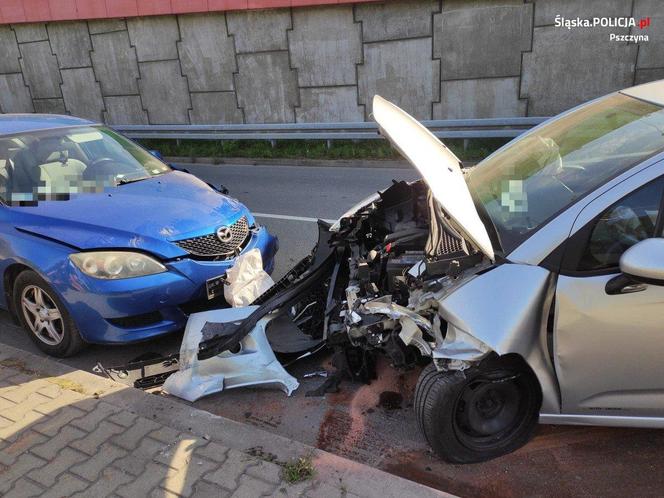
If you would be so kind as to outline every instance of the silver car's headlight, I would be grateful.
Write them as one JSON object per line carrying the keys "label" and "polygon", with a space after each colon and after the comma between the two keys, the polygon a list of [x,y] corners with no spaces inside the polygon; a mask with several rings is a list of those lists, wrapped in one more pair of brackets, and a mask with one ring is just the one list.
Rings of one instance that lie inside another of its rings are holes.
{"label": "silver car's headlight", "polygon": [[92,277],[102,279],[120,279],[157,274],[167,271],[166,267],[158,261],[151,257],[141,253],[122,251],[96,251],[90,252],[77,253],[69,255],[70,261],[84,273]]}

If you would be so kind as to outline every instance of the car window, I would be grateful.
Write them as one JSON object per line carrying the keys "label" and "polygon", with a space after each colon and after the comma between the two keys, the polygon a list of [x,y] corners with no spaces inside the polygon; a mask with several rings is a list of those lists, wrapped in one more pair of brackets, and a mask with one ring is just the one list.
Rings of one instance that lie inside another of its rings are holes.
{"label": "car window", "polygon": [[533,233],[562,211],[606,182],[664,149],[664,108],[621,94],[613,94],[576,109],[524,134],[471,169],[466,178],[476,203],[484,208],[495,230],[504,254],[508,254]]}
{"label": "car window", "polygon": [[618,267],[620,257],[624,251],[641,240],[656,236],[661,236],[661,229],[658,229],[658,220],[664,187],[664,179],[659,178],[625,197],[610,207],[602,213],[593,226],[589,239],[579,263],[578,270],[585,271],[601,270]]}
{"label": "car window", "polygon": [[82,127],[61,128],[32,132],[0,139],[0,199],[9,204],[31,203],[40,200],[67,200],[70,194],[95,192],[169,172],[170,167],[141,147],[110,129],[102,126],[80,126]]}

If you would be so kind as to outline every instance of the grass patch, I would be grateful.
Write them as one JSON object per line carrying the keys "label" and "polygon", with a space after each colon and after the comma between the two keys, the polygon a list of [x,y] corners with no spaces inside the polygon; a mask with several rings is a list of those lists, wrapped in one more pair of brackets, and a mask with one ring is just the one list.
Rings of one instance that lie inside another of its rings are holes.
{"label": "grass patch", "polygon": [[290,484],[293,484],[312,479],[315,474],[315,469],[313,465],[311,457],[300,457],[287,462],[282,465],[282,478]]}
{"label": "grass patch", "polygon": [[[167,140],[145,139],[137,141],[149,150],[158,150],[164,156],[225,158],[230,157],[257,158],[312,159],[397,159],[401,157],[386,140],[332,140],[329,147],[325,140],[287,140],[277,141],[273,146],[269,141],[249,140],[230,140],[226,141],[204,140]],[[464,141],[459,139],[445,141],[448,147],[462,160],[478,160],[485,157],[507,141],[502,139],[479,139],[469,140],[464,149]]]}

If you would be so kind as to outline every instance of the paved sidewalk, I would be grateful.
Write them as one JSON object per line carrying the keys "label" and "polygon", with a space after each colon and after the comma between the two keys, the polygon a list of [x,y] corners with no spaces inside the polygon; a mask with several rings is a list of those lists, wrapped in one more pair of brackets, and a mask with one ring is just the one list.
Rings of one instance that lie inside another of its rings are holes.
{"label": "paved sidewalk", "polygon": [[[163,396],[147,394],[114,382],[5,345],[0,355],[0,495],[6,498],[83,496],[99,498],[104,496],[145,497],[209,496],[214,497],[300,496],[329,498],[334,497],[378,496],[382,498],[412,496],[451,496],[426,487],[249,426],[216,416]],[[283,479],[286,464],[300,458],[310,460],[315,472],[314,477],[292,484]]]}

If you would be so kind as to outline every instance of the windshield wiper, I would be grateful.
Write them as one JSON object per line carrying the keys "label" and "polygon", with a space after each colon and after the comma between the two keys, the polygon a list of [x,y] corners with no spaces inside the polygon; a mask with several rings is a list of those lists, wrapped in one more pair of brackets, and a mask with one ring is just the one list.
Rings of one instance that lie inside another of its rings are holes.
{"label": "windshield wiper", "polygon": [[126,178],[121,178],[116,181],[116,186],[123,185],[140,181],[150,178],[149,176],[145,176],[147,177],[132,178],[134,179]]}

